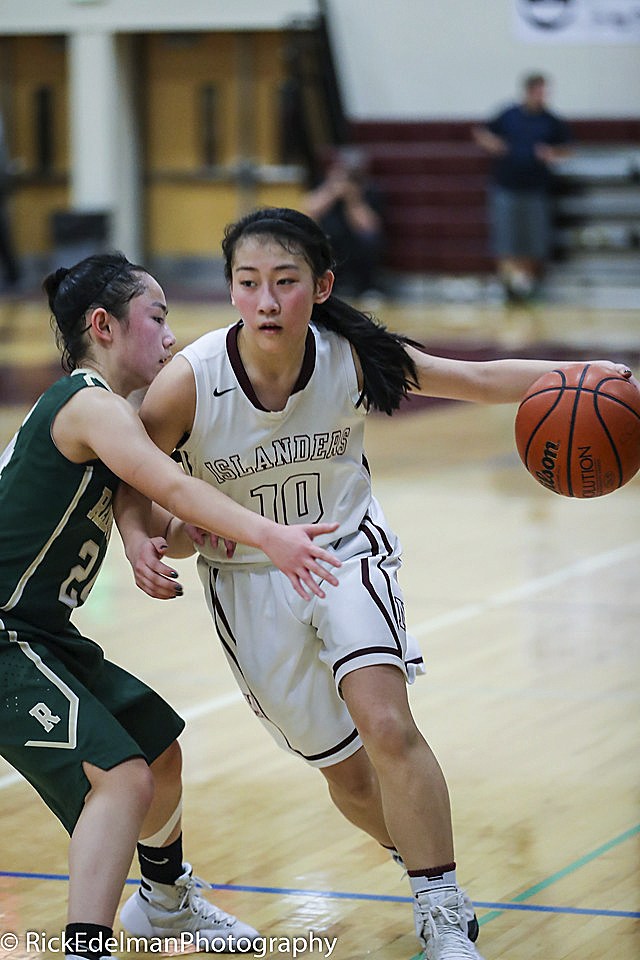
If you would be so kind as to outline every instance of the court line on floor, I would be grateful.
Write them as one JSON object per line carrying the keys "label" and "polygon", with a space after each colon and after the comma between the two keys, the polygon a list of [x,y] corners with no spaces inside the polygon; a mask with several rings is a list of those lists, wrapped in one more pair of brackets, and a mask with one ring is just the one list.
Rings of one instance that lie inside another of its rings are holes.
{"label": "court line on floor", "polygon": [[[554,883],[575,872],[604,854],[640,833],[640,824],[638,824],[563,868],[544,880],[532,886],[503,905],[495,904],[490,912],[479,918],[479,925],[483,926],[500,916],[504,912],[510,910],[527,910],[537,912],[542,912],[610,917],[626,917],[632,919],[640,919],[640,911],[625,911],[591,910],[587,908],[567,908],[528,904],[523,902]],[[477,901],[474,905],[479,908],[492,905]],[[411,960],[421,960],[422,953],[411,958]]]}
{"label": "court line on floor", "polygon": [[[207,889],[217,891],[258,893],[272,895],[336,900],[369,901],[381,903],[413,903],[413,897],[338,891],[329,891],[301,888],[272,887],[242,884],[214,884],[207,885]],[[475,909],[490,909],[495,916],[507,911],[535,912],[630,919],[640,919],[640,911],[593,908],[570,907],[551,905],[529,904],[512,901],[503,902],[474,900]],[[53,881],[68,881],[68,875],[0,870],[0,878]],[[131,878],[126,881],[126,885],[137,885],[139,880]],[[481,925],[486,916],[479,920]]]}
{"label": "court line on floor", "polygon": [[449,612],[430,618],[409,629],[415,637],[428,635],[449,626],[456,625],[491,611],[528,598],[546,589],[556,587],[578,576],[595,573],[606,567],[640,557],[640,542],[636,541],[591,557],[585,558],[543,576],[529,580],[518,586],[496,593],[482,601],[475,603],[469,603]]}
{"label": "court line on floor", "polygon": [[[640,542],[636,541],[603,553],[576,562],[542,577],[535,578],[509,590],[499,592],[478,603],[470,603],[444,614],[432,617],[410,628],[410,632],[416,637],[424,636],[450,626],[458,624],[484,614],[491,610],[507,606],[515,601],[525,599],[545,589],[557,586],[576,576],[596,572],[608,566],[633,559],[640,556]],[[242,694],[236,690],[181,710],[181,715],[188,722],[213,713],[242,700]],[[0,778],[0,791],[24,780],[19,773],[10,773]]]}
{"label": "court line on floor", "polygon": [[[489,913],[479,918],[479,926],[484,926],[505,912],[515,910],[570,915],[631,919],[640,919],[640,911],[617,910],[601,908],[587,908],[525,903],[528,899],[562,879],[572,874],[640,833],[639,823],[591,851],[550,876],[528,888],[508,902],[473,901],[477,909],[489,909]],[[259,893],[281,896],[299,896],[323,899],[369,901],[389,903],[411,903],[413,898],[406,896],[316,890],[300,888],[272,887],[243,884],[214,884],[206,885],[213,890]],[[20,871],[0,871],[0,877],[54,881],[68,881],[68,875]],[[133,886],[139,883],[137,879],[131,878],[125,882]]]}
{"label": "court line on floor", "polygon": [[[206,887],[216,891],[260,893],[278,896],[307,897],[336,900],[371,901],[382,903],[413,903],[413,897],[346,892],[342,891],[328,891],[300,888],[273,887],[239,884],[211,884]],[[640,919],[640,911],[631,911],[596,908],[563,907],[550,905],[528,904],[512,902],[474,901],[474,906],[478,909],[492,909],[496,914],[508,911],[539,912],[633,919]],[[68,874],[53,874],[0,870],[0,877],[4,878],[68,882]],[[139,880],[132,878],[126,881],[126,885],[137,885]],[[480,918],[480,924],[486,918]]]}
{"label": "court line on floor", "polygon": [[[513,898],[509,903],[519,905],[538,893],[596,860],[602,855],[617,847],[640,833],[640,824],[627,830],[591,851],[545,879],[535,884]],[[484,925],[500,915],[502,908],[497,908],[482,917],[479,921],[480,925]],[[640,913],[634,913],[635,916],[639,917]]]}

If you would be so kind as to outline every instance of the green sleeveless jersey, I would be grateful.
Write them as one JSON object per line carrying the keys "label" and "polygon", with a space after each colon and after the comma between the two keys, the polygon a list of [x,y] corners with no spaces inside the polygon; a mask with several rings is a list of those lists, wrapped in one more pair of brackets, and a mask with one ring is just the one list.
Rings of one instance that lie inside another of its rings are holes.
{"label": "green sleeveless jersey", "polygon": [[39,628],[50,635],[63,631],[68,625],[71,612],[85,601],[94,583],[104,558],[112,525],[112,502],[119,480],[100,460],[77,465],[60,454],[51,437],[51,427],[56,414],[78,391],[91,388],[110,389],[93,371],[79,370],[53,384],[38,400],[0,460],[0,620],[9,628],[13,620]]}

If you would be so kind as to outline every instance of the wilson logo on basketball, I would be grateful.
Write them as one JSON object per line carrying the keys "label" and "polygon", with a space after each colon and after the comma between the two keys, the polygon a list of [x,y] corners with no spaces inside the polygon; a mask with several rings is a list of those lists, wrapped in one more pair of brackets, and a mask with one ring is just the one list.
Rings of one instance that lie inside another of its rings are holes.
{"label": "wilson logo on basketball", "polygon": [[537,471],[535,475],[541,484],[551,490],[556,491],[556,476],[555,471],[557,464],[558,455],[560,448],[560,444],[547,439],[543,452],[541,463],[542,469]]}

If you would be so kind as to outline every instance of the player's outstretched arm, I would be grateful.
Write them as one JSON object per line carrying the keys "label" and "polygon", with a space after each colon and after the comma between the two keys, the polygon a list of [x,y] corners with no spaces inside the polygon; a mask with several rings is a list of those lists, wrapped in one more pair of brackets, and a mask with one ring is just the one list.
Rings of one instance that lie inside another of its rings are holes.
{"label": "player's outstretched arm", "polygon": [[138,416],[124,399],[102,390],[82,391],[71,399],[56,418],[56,442],[66,444],[67,439],[78,461],[99,458],[124,482],[187,523],[214,532],[224,539],[244,543],[262,550],[289,579],[297,592],[307,600],[312,593],[322,598],[325,594],[315,578],[320,578],[332,585],[337,585],[337,580],[328,568],[341,565],[334,554],[315,544],[316,536],[334,532],[338,524],[283,526],[250,511],[201,480],[189,476],[151,441]]}
{"label": "player's outstretched arm", "polygon": [[[509,359],[489,361],[466,361],[435,356],[420,351],[410,346],[406,348],[416,365],[419,387],[415,392],[423,395],[484,403],[509,403],[518,402],[534,382],[541,376],[563,365],[556,360]],[[625,365],[610,361],[589,361],[607,364],[617,374],[630,378],[631,372]]]}

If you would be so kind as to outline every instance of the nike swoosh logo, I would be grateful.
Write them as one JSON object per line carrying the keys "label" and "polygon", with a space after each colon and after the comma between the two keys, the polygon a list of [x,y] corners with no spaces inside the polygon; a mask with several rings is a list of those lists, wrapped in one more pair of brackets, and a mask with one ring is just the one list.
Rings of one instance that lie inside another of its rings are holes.
{"label": "nike swoosh logo", "polygon": [[159,860],[155,860],[143,854],[140,854],[141,857],[148,862],[157,865],[164,865],[169,862],[169,858],[164,858]]}
{"label": "nike swoosh logo", "polygon": [[234,386],[233,387],[220,390],[216,387],[213,392],[214,397],[219,397],[238,388]]}

